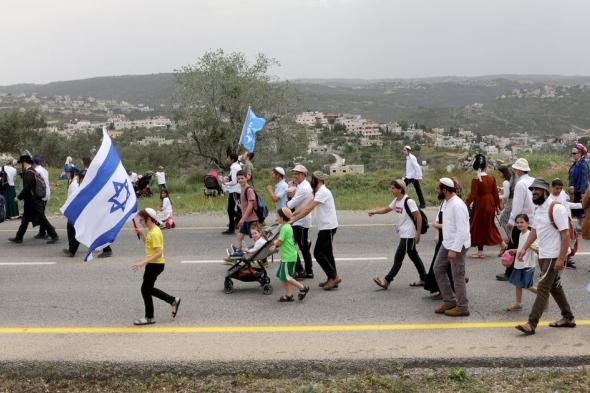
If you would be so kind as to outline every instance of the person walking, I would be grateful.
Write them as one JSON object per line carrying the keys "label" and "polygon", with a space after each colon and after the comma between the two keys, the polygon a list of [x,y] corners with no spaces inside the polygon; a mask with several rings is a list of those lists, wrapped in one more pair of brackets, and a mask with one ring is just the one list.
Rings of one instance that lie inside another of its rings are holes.
{"label": "person walking", "polygon": [[342,280],[338,275],[335,259],[333,253],[333,239],[338,227],[338,222],[335,204],[333,196],[330,190],[326,187],[325,182],[327,175],[320,171],[315,171],[312,175],[311,187],[314,192],[314,198],[296,211],[289,222],[293,223],[308,215],[315,209],[318,228],[318,234],[313,254],[316,260],[327,276],[327,280],[318,285],[325,290],[331,290],[338,287]]}
{"label": "person walking", "polygon": [[273,190],[272,184],[267,186],[267,190],[271,198],[276,205],[276,209],[281,209],[287,205],[287,191],[288,185],[284,179],[285,175],[285,170],[281,167],[274,167],[271,173],[271,177],[272,181],[275,185]]}
{"label": "person walking", "polygon": [[[76,231],[73,223],[68,220],[67,225],[68,247],[69,248],[63,249],[64,254],[69,257],[74,257],[79,247],[79,243],[75,237],[76,235]],[[79,171],[74,168],[68,168],[68,171],[72,171],[77,172],[76,176],[70,183],[67,193],[68,200],[79,188],[86,174],[86,170]]]}
{"label": "person walking", "polygon": [[134,325],[146,325],[155,323],[153,301],[152,297],[156,297],[164,301],[172,306],[172,317],[176,318],[181,300],[179,297],[174,297],[155,287],[155,282],[160,274],[164,271],[165,264],[164,251],[164,238],[160,227],[161,223],[157,218],[156,210],[149,208],[139,210],[138,214],[141,225],[148,230],[147,234],[140,228],[135,229],[136,233],[145,244],[146,257],[132,265],[132,270],[136,272],[145,267],[141,291],[144,302],[145,310],[145,316],[134,321]]}
{"label": "person walking", "polygon": [[15,179],[17,175],[17,171],[15,167],[9,164],[15,163],[12,158],[8,161],[0,169],[0,191],[5,198],[6,208],[6,219],[18,218],[19,214],[18,204],[15,200],[16,196],[15,183]]}
{"label": "person walking", "polygon": [[[240,205],[243,213],[239,223],[238,221],[239,232],[233,244],[235,250],[241,250],[245,236],[250,236],[250,229],[253,224],[258,223],[258,218],[256,210],[258,208],[256,194],[254,189],[248,182],[247,174],[243,170],[237,171],[237,179],[241,188],[240,197]],[[226,259],[226,263],[234,263],[236,260]]]}
{"label": "person walking", "polygon": [[[310,250],[311,246],[309,239],[309,232],[312,222],[312,214],[309,214],[296,221],[292,221],[293,230],[296,243],[303,259],[304,264],[301,263],[301,259],[298,252],[297,258],[295,278],[300,279],[313,279],[314,275],[313,271],[312,258]],[[292,181],[296,188],[292,197],[287,203],[287,207],[294,211],[296,211],[314,199],[314,192],[307,178],[308,171],[305,166],[298,164],[292,170]]]}
{"label": "person walking", "polygon": [[388,274],[383,278],[377,277],[372,280],[381,288],[387,289],[398,273],[401,267],[406,254],[410,257],[418,273],[419,280],[410,284],[413,287],[419,287],[424,286],[427,273],[418,253],[416,247],[420,240],[422,224],[422,217],[415,201],[411,199],[405,194],[406,186],[402,178],[391,182],[389,189],[390,193],[394,196],[394,200],[386,207],[378,209],[373,209],[368,212],[369,217],[378,214],[385,214],[394,211],[397,217],[397,229],[399,237],[399,242],[394,259],[394,263]]}
{"label": "person walking", "polygon": [[[510,249],[518,249],[519,232],[515,225],[515,219],[518,214],[526,214],[531,221],[531,225],[534,224],[532,194],[529,187],[535,179],[529,175],[530,168],[527,160],[523,158],[518,158],[512,166],[513,174],[515,181],[514,193],[512,203],[512,207],[506,228],[509,235],[509,242],[507,246]],[[496,279],[500,281],[508,281],[513,269],[512,266],[508,266],[503,274],[496,275]]]}
{"label": "person walking", "polygon": [[[48,171],[42,166],[43,160],[42,156],[35,155],[33,158],[33,168],[36,172],[40,174],[45,184],[45,196],[42,199],[46,208],[51,196],[51,191]],[[46,229],[42,223],[39,227],[39,233],[33,237],[36,239],[47,239],[47,227]]]}
{"label": "person walking", "polygon": [[228,201],[227,210],[229,222],[227,230],[221,233],[228,235],[234,235],[236,225],[242,216],[239,204],[241,188],[238,182],[237,175],[241,168],[238,162],[238,156],[234,153],[230,153],[227,158],[227,163],[229,167],[230,171],[229,177],[225,184],[228,194]]}
{"label": "person walking", "polygon": [[50,224],[45,215],[45,204],[41,197],[35,192],[36,184],[37,183],[35,170],[32,168],[33,162],[31,155],[21,155],[17,163],[20,164],[23,178],[23,190],[16,196],[15,201],[24,200],[24,211],[21,219],[21,223],[15,237],[8,239],[12,243],[22,243],[25,234],[30,222],[34,226],[43,225],[51,239],[46,244],[52,244],[57,243],[59,239],[54,227]]}
{"label": "person walking", "polygon": [[160,191],[164,189],[167,189],[166,180],[166,174],[163,166],[159,166],[157,172],[156,170],[155,174],[157,181],[158,186]]}
{"label": "person walking", "polygon": [[424,209],[426,205],[422,192],[420,182],[423,176],[421,167],[418,163],[417,159],[411,152],[411,147],[406,145],[403,149],[403,153],[406,159],[406,171],[404,179],[406,185],[413,184],[414,187],[419,200],[420,206],[419,204],[420,209]]}
{"label": "person walking", "polygon": [[242,154],[241,158],[242,162],[242,170],[244,170],[247,176],[249,185],[250,184],[252,184],[253,180],[254,165],[253,165],[252,161],[254,157],[255,153],[246,151]]}
{"label": "person walking", "polygon": [[537,285],[537,295],[526,324],[516,325],[516,329],[527,335],[535,334],[536,328],[551,294],[559,307],[562,315],[560,320],[550,323],[549,327],[560,328],[572,328],[576,326],[575,319],[565,294],[560,277],[565,265],[566,254],[569,246],[569,218],[566,208],[558,202],[549,198],[550,190],[548,182],[541,178],[537,178],[529,187],[533,195],[533,202],[536,207],[534,211],[533,227],[525,243],[516,256],[520,261],[524,260],[525,254],[537,239],[539,249],[539,262],[541,278]]}
{"label": "person walking", "polygon": [[[586,158],[587,153],[586,149],[583,145],[578,143],[571,151],[572,161],[573,161],[568,173],[569,187],[569,194],[573,194],[573,203],[577,203],[581,202],[583,194],[585,193],[588,188],[588,178],[590,175],[590,170],[588,162]],[[578,219],[582,219],[584,214],[584,209],[574,209],[571,213],[574,218]]]}
{"label": "person walking", "polygon": [[[469,312],[465,276],[465,253],[470,246],[469,215],[467,207],[461,198],[456,195],[455,185],[452,179],[444,177],[439,180],[439,199],[444,200],[441,210],[444,217],[442,228],[444,235],[443,243],[437,255],[434,268],[435,276],[439,287],[443,302],[440,306],[435,309],[435,313],[444,314],[451,317],[470,316]],[[449,265],[451,269],[454,285],[453,289],[447,273]]]}
{"label": "person walking", "polygon": [[476,154],[473,164],[473,168],[476,172],[476,176],[472,179],[470,192],[465,201],[466,206],[472,206],[470,218],[470,227],[471,245],[477,247],[477,252],[469,257],[482,259],[486,256],[483,251],[484,246],[489,245],[500,245],[503,250],[505,245],[496,225],[494,221],[495,214],[500,211],[500,201],[496,181],[494,177],[489,175],[485,172],[487,165],[485,155]]}

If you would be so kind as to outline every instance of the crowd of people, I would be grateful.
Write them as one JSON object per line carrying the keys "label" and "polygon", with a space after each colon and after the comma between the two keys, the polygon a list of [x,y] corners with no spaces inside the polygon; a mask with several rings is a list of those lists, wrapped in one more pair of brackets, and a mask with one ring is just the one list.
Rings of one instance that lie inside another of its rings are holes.
{"label": "crowd of people", "polygon": [[[562,180],[554,179],[550,182],[532,176],[528,161],[521,157],[511,165],[497,168],[502,180],[501,188],[489,170],[485,156],[476,154],[472,166],[474,173],[469,193],[463,199],[461,181],[451,176],[436,180],[435,191],[440,204],[431,227],[437,244],[428,272],[418,252],[421,237],[430,226],[423,210],[426,205],[421,184],[423,173],[409,145],[402,149],[407,162],[405,177],[391,181],[389,189],[393,199],[389,205],[368,211],[369,216],[392,213],[396,216],[398,243],[391,269],[385,276],[373,278],[375,284],[385,290],[394,282],[407,254],[415,266],[418,278],[409,286],[425,288],[433,299],[442,301],[433,312],[453,317],[470,316],[467,286],[466,258],[489,258],[484,252],[484,246],[497,246],[505,271],[495,277],[501,281],[509,281],[515,288],[515,303],[506,307],[507,311],[522,311],[523,289],[536,295],[527,323],[515,327],[526,335],[534,334],[541,315],[548,308],[550,294],[561,310],[562,318],[549,326],[556,327],[575,327],[575,320],[559,276],[565,267],[575,269],[572,227],[580,227],[583,238],[590,239],[590,214],[584,214],[590,207],[590,192],[588,188],[589,166],[584,145],[578,144],[572,148],[572,163],[569,171],[567,193]],[[267,195],[274,205],[280,227],[276,239],[268,240],[262,225],[265,217],[260,213],[264,201],[253,187],[254,153],[246,152],[240,156],[232,153],[227,158],[229,173],[225,179],[214,174],[220,195],[227,194],[228,227],[222,234],[235,235],[231,255],[225,262],[232,264],[245,253],[254,253],[269,243],[272,252],[279,251],[280,261],[276,276],[284,284],[280,302],[291,302],[295,300],[292,288],[299,289],[298,300],[303,301],[311,289],[302,281],[314,278],[311,242],[309,235],[314,213],[317,226],[313,255],[326,276],[319,286],[326,291],[337,289],[342,282],[335,262],[333,242],[339,226],[334,198],[326,183],[328,176],[319,170],[310,174],[304,165],[298,164],[291,169],[289,180],[283,167],[272,168],[272,184],[266,187]],[[6,200],[6,217],[21,218],[20,229],[10,242],[21,243],[29,223],[40,228],[35,238],[48,238],[48,244],[60,241],[57,233],[45,216],[45,207],[51,195],[48,173],[42,166],[42,158],[25,154],[15,163],[20,165],[22,179],[20,192],[15,191],[16,168],[8,162],[1,166],[2,194]],[[146,244],[146,257],[132,266],[135,271],[145,267],[141,291],[145,306],[145,316],[135,321],[137,325],[154,324],[152,295],[172,305],[172,317],[177,315],[180,299],[153,287],[164,266],[164,239],[161,229],[175,227],[164,167],[155,172],[161,201],[158,209],[144,209],[138,213],[143,228],[136,228],[137,234]],[[63,175],[68,182],[68,195],[75,193],[85,177],[85,170],[78,170],[68,156]],[[73,258],[78,248],[73,223],[68,223],[68,248],[63,251]],[[141,177],[129,170],[129,179],[139,194],[144,190],[138,186]],[[414,187],[418,202],[407,196],[410,185]],[[246,237],[253,238],[254,246],[245,246]],[[24,201],[23,214],[19,214],[19,201]],[[102,253],[112,255],[110,247]],[[472,246],[476,252],[467,254]],[[83,164],[88,168],[89,158]]]}

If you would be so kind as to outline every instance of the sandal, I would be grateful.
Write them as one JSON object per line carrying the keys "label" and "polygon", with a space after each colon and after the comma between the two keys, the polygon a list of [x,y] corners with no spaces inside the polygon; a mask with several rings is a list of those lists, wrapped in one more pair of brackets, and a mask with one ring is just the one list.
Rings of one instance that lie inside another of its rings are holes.
{"label": "sandal", "polygon": [[304,289],[299,291],[298,298],[299,301],[303,301],[310,289],[310,287],[309,286],[305,286]]}
{"label": "sandal", "polygon": [[508,307],[507,307],[506,311],[521,311],[523,307],[522,308],[522,304],[514,304]]}
{"label": "sandal", "polygon": [[278,300],[278,302],[293,302],[294,300],[293,296],[288,296],[282,295]]}
{"label": "sandal", "polygon": [[171,313],[173,318],[175,318],[177,314],[181,300],[180,298],[175,298],[175,300],[172,305],[173,309]]}
{"label": "sandal", "polygon": [[423,287],[425,284],[425,282],[421,280],[420,281],[414,282],[409,284],[410,287]]}
{"label": "sandal", "polygon": [[373,280],[377,285],[383,289],[388,289],[389,284],[390,283],[385,280],[379,277],[375,277]]}
{"label": "sandal", "polygon": [[139,325],[137,326],[153,324],[155,323],[155,320],[152,318],[144,318],[146,317],[135,320],[133,323],[135,325]]}
{"label": "sandal", "polygon": [[520,331],[526,335],[534,335],[535,333],[535,329],[528,323],[527,323],[523,325],[517,325],[515,328]]}
{"label": "sandal", "polygon": [[550,323],[549,326],[555,328],[572,328],[576,327],[576,324],[574,320],[568,320],[564,318],[560,320],[555,322]]}

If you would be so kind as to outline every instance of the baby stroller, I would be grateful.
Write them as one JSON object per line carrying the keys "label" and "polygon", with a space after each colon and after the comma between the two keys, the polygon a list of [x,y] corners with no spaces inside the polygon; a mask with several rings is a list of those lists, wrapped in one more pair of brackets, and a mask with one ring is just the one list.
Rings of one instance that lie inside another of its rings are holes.
{"label": "baby stroller", "polygon": [[149,172],[145,174],[137,181],[136,192],[137,197],[141,198],[146,197],[150,197],[153,195],[149,185],[151,181],[153,175]]}
{"label": "baby stroller", "polygon": [[268,257],[272,262],[274,252],[269,251],[274,241],[279,235],[279,225],[273,225],[265,231],[267,240],[266,244],[252,255],[245,254],[240,257],[231,257],[237,262],[227,270],[224,283],[224,291],[227,295],[233,292],[233,279],[245,282],[259,282],[264,295],[270,295],[272,292],[272,287],[265,267],[268,263]]}
{"label": "baby stroller", "polygon": [[223,192],[218,180],[215,176],[210,175],[206,175],[204,178],[204,194],[207,198],[212,196],[214,197],[218,196],[223,195]]}

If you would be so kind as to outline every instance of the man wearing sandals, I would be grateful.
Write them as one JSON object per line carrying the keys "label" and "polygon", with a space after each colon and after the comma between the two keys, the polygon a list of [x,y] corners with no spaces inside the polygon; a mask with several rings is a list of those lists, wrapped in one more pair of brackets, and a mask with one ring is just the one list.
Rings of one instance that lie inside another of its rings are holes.
{"label": "man wearing sandals", "polygon": [[558,321],[551,323],[549,327],[565,327],[572,328],[576,326],[575,320],[561,284],[560,273],[564,268],[569,244],[569,230],[568,213],[566,207],[558,203],[553,206],[553,223],[549,215],[549,210],[554,200],[549,198],[550,190],[548,182],[539,178],[534,180],[530,187],[535,205],[533,227],[524,245],[517,255],[518,259],[522,261],[527,250],[538,238],[539,252],[539,264],[541,272],[541,278],[538,283],[536,298],[527,323],[515,327],[526,335],[534,334],[539,320],[543,313],[550,294],[552,295],[561,310],[562,318]]}
{"label": "man wearing sandals", "polygon": [[422,225],[422,217],[415,201],[411,199],[405,194],[406,190],[406,185],[402,178],[391,182],[389,189],[391,193],[395,198],[389,206],[383,208],[370,210],[367,215],[371,216],[378,214],[385,214],[394,211],[399,218],[397,228],[400,240],[398,246],[394,259],[394,263],[390,271],[384,278],[378,277],[373,279],[375,283],[383,289],[387,289],[401,268],[403,261],[407,253],[414,264],[419,275],[419,281],[410,284],[410,286],[417,287],[424,285],[427,274],[424,266],[417,251],[416,246],[419,243]]}

